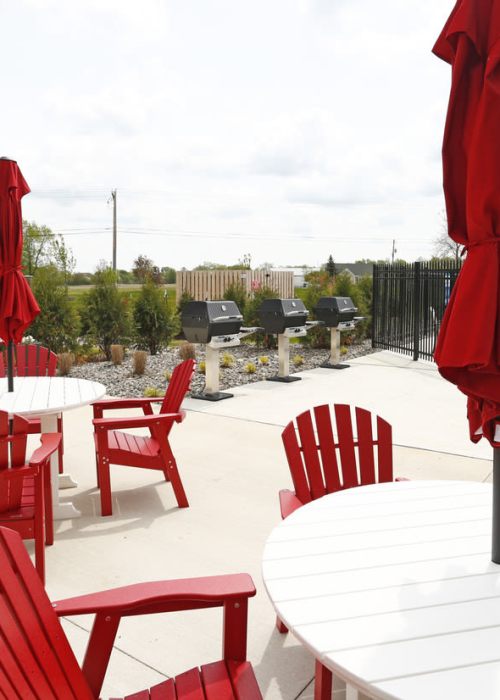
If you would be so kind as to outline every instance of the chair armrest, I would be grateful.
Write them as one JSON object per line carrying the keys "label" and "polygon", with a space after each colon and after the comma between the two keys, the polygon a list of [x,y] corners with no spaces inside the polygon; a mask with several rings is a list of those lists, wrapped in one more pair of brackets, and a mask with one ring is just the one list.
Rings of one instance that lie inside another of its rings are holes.
{"label": "chair armrest", "polygon": [[59,447],[61,440],[61,433],[45,433],[41,435],[41,446],[34,451],[29,461],[30,466],[38,466],[46,462],[50,457]]}
{"label": "chair armrest", "polygon": [[144,416],[132,416],[124,418],[97,418],[92,421],[96,430],[105,430],[103,431],[118,429],[129,428],[150,427],[156,423],[165,422],[181,422],[184,418],[184,411],[179,413],[165,414],[153,414]]}
{"label": "chair armrest", "polygon": [[282,519],[284,519],[304,504],[299,500],[295,493],[287,489],[279,491],[280,507]]}
{"label": "chair armrest", "polygon": [[226,575],[141,583],[66,599],[54,602],[53,606],[58,616],[74,615],[98,613],[124,616],[212,607],[217,607],[233,600],[252,597],[257,593],[251,577],[247,574]]}
{"label": "chair armrest", "polygon": [[224,606],[223,625],[223,659],[245,662],[246,658],[248,599],[256,594],[252,578],[246,574],[229,575],[138,584],[54,602],[54,609],[58,616],[96,613],[83,663],[82,670],[95,698],[99,697],[121,618],[125,616]]}
{"label": "chair armrest", "polygon": [[147,398],[145,397],[135,397],[133,398],[115,398],[100,400],[92,403],[95,418],[101,417],[104,410],[148,407],[154,403],[163,403],[164,397]]}
{"label": "chair armrest", "polygon": [[38,464],[34,466],[28,465],[24,465],[24,466],[11,469],[2,469],[0,472],[0,483],[3,481],[7,481],[19,479],[30,476],[34,476],[36,477],[39,472]]}

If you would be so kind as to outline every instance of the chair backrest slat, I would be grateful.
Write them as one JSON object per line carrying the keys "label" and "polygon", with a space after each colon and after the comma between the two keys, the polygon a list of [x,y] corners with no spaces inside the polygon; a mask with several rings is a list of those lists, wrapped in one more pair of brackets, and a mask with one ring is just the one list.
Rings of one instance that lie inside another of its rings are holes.
{"label": "chair backrest slat", "polygon": [[314,408],[314,412],[316,423],[319,449],[323,468],[327,493],[332,493],[342,488],[339,471],[336,451],[338,446],[335,442],[332,426],[332,419],[329,405],[325,404]]}
{"label": "chair backrest slat", "polygon": [[341,466],[343,481],[343,488],[351,488],[359,485],[353,431],[350,406],[345,404],[335,404],[334,407],[335,414]]}
{"label": "chair backrest slat", "polygon": [[391,425],[381,418],[377,416],[377,431],[378,471],[378,482],[389,482],[393,480],[393,460],[392,437],[392,429]]}
{"label": "chair backrest slat", "polygon": [[[11,661],[17,665],[18,672],[26,678],[37,700],[92,700],[92,694],[43,587],[18,534],[6,528],[0,528],[0,626],[2,638],[11,651]],[[3,686],[0,675],[0,689],[8,698],[7,685]]]}
{"label": "chair backrest slat", "polygon": [[323,474],[319,458],[314,427],[312,417],[309,410],[296,417],[297,428],[300,438],[300,442],[304,458],[304,464],[306,469],[311,495],[313,499],[319,498],[327,493],[323,479]]}
{"label": "chair backrest slat", "polygon": [[194,371],[195,363],[194,359],[188,359],[176,366],[173,371],[161,408],[161,413],[177,413],[180,409],[181,405],[186,393],[189,389]]}
{"label": "chair backrest slat", "polygon": [[[329,405],[321,405],[302,413],[283,430],[282,438],[297,498],[304,504],[325,494],[348,488],[393,480],[392,443],[392,428],[386,421],[376,416],[376,435],[373,434],[372,413],[357,406],[354,411],[356,420],[353,427],[353,414],[348,404],[333,404],[333,412]],[[377,451],[377,460],[375,460],[375,447]]]}
{"label": "chair backrest slat", "polygon": [[285,428],[282,434],[282,437],[296,495],[302,503],[306,503],[312,500],[307,479],[301,450],[297,439],[295,425],[291,421]]}
{"label": "chair backrest slat", "polygon": [[361,485],[375,484],[377,481],[375,469],[374,448],[371,413],[363,408],[356,407],[355,411],[356,415],[357,433],[359,463],[360,479]]}

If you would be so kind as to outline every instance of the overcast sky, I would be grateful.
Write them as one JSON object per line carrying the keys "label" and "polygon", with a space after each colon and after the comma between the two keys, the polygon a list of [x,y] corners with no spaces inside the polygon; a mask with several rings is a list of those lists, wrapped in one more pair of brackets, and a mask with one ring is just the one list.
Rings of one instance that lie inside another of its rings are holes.
{"label": "overcast sky", "polygon": [[340,263],[362,258],[390,258],[394,238],[399,256],[409,260],[429,256],[442,224],[443,199],[440,151],[450,83],[450,68],[431,54],[432,46],[453,6],[453,0],[109,0],[0,0],[2,23],[1,57],[3,98],[0,120],[0,154],[16,159],[32,191],[23,201],[23,217],[63,233],[76,258],[78,270],[93,270],[100,259],[112,260],[112,189],[118,189],[118,267],[128,269],[139,254],[149,255],[157,265],[190,268],[206,260],[232,264],[249,252],[253,267],[268,261],[276,265],[323,264],[330,254]]}

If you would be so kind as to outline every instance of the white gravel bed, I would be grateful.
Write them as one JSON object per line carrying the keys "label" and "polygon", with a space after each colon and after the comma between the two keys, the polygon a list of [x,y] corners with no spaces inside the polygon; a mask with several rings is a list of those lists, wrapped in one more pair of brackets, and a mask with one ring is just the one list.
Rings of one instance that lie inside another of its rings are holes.
{"label": "white gravel bed", "polygon": [[[167,385],[166,373],[171,373],[180,360],[178,347],[167,349],[155,356],[148,355],[144,376],[133,375],[132,352],[127,353],[123,364],[116,366],[109,362],[89,363],[71,368],[70,376],[102,382],[106,387],[108,396],[131,397],[143,396],[146,388],[155,387],[163,393]],[[220,367],[220,386],[222,390],[252,382],[261,381],[278,373],[278,355],[276,349],[267,349],[245,344],[227,350],[235,359],[232,367]],[[294,343],[290,349],[290,374],[315,368],[329,359],[329,351],[325,349],[314,349]],[[367,340],[360,344],[350,346],[346,355],[342,356],[341,361],[372,353],[371,341]],[[205,384],[204,376],[197,369],[191,387],[193,393],[202,392]],[[197,364],[205,360],[204,346],[199,345],[196,350]],[[301,366],[294,366],[293,358],[298,355],[305,359]],[[257,369],[255,373],[248,373],[245,369],[248,363],[253,363]],[[267,357],[269,361],[266,366],[259,361],[260,357]],[[224,354],[222,350],[220,354],[221,361]]]}

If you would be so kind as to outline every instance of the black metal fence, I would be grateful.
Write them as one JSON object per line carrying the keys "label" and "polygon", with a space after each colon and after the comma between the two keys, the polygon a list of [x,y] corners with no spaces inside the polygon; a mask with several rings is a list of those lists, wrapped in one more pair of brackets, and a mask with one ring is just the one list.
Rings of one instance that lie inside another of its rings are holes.
{"label": "black metal fence", "polygon": [[373,311],[372,344],[374,348],[388,349],[410,355],[416,360],[420,358],[432,360],[440,324],[454,284],[460,270],[460,263],[456,264],[448,261],[418,262],[410,264],[375,264],[373,272]]}

